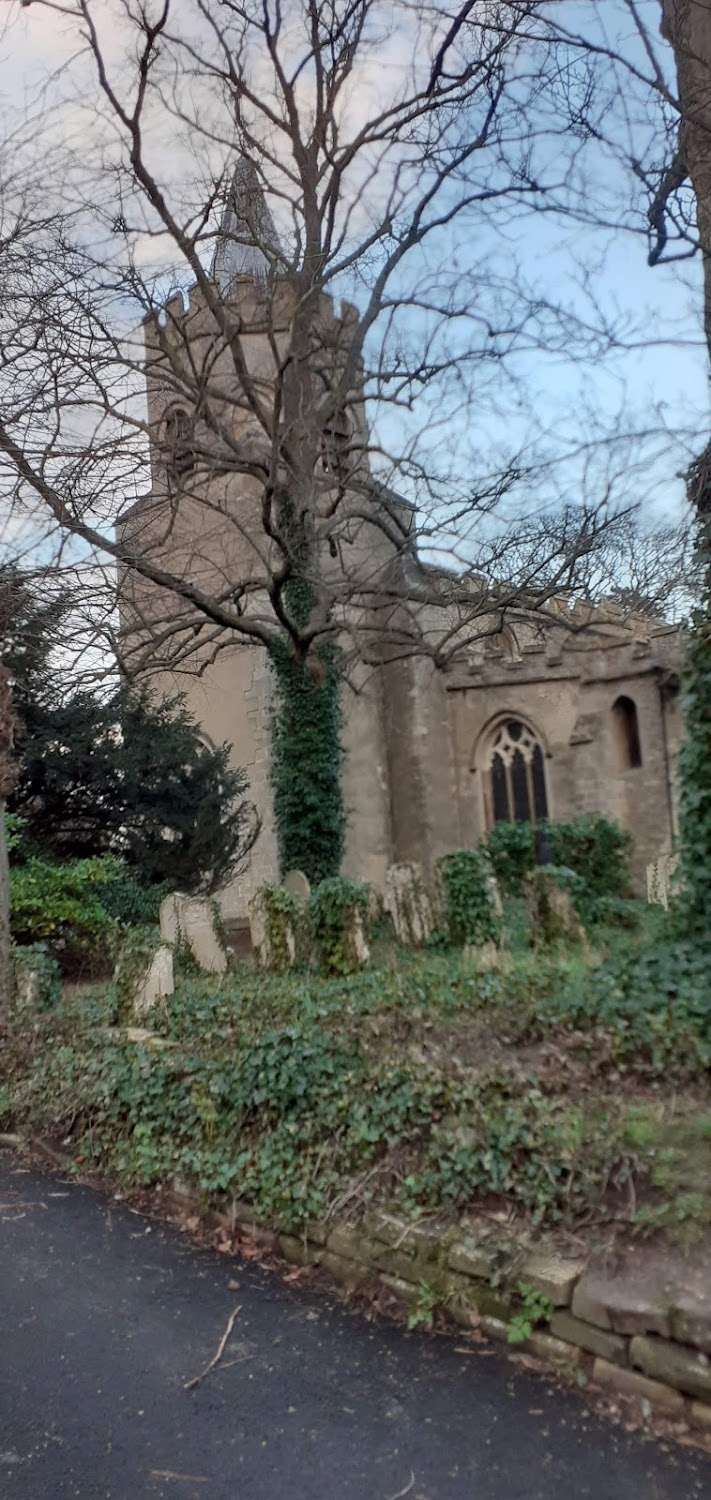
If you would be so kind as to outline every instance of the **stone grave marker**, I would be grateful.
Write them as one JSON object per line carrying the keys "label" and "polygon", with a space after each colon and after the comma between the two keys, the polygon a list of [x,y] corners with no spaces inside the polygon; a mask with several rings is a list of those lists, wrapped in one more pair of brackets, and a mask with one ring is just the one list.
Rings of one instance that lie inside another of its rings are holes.
{"label": "stone grave marker", "polygon": [[[259,967],[277,972],[285,972],[294,967],[296,961],[297,949],[294,914],[287,906],[282,907],[278,901],[279,889],[266,885],[256,891],[249,904],[250,930],[253,950]],[[294,892],[290,892],[293,901],[298,900]]]}
{"label": "stone grave marker", "polygon": [[391,864],[386,871],[384,909],[390,914],[398,941],[407,947],[420,948],[426,944],[434,929],[434,925],[431,901],[424,882],[421,865],[414,862]]}
{"label": "stone grave marker", "polygon": [[199,968],[209,973],[224,973],[227,967],[227,953],[219,928],[217,903],[210,897],[195,897],[174,893],[163,899],[159,913],[161,934],[165,942],[177,948],[184,947],[191,953]]}
{"label": "stone grave marker", "polygon": [[311,885],[306,875],[301,870],[296,869],[288,871],[283,880],[283,887],[296,898],[302,908],[305,909],[311,893]]}

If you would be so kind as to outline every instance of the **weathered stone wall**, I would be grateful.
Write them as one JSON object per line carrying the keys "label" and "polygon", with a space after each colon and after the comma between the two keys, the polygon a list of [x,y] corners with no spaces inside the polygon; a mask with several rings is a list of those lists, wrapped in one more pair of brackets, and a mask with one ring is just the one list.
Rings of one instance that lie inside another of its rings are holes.
{"label": "weathered stone wall", "polygon": [[[634,1401],[645,1417],[653,1410],[685,1419],[711,1433],[711,1252],[708,1245],[691,1256],[651,1247],[625,1247],[611,1264],[577,1249],[569,1254],[544,1243],[532,1246],[501,1238],[490,1222],[474,1222],[467,1228],[411,1222],[383,1209],[368,1210],[358,1221],[310,1222],[298,1236],[258,1222],[249,1204],[236,1200],[213,1215],[225,1228],[298,1265],[318,1267],[350,1289],[380,1287],[405,1309],[416,1309],[426,1288],[429,1303],[453,1323],[513,1347],[512,1323],[525,1317],[520,1294],[521,1285],[545,1298],[545,1318],[522,1339],[515,1337],[516,1348],[565,1373]],[[183,1192],[195,1209],[198,1201]]]}

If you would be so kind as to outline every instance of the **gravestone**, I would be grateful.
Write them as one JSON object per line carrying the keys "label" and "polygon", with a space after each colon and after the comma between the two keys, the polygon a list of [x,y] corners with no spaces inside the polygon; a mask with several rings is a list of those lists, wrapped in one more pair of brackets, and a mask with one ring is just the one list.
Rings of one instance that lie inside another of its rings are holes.
{"label": "gravestone", "polygon": [[534,946],[549,946],[559,941],[576,945],[586,946],[587,936],[575,908],[570,890],[564,884],[554,867],[542,866],[530,872],[525,881],[526,899],[531,925]]}
{"label": "gravestone", "polygon": [[386,872],[384,905],[391,918],[398,941],[408,947],[419,948],[424,946],[432,934],[434,927],[432,907],[424,882],[421,866],[414,862],[391,864]]}
{"label": "gravestone", "polygon": [[207,897],[193,897],[173,892],[161,904],[159,914],[161,935],[166,943],[179,949],[183,947],[188,950],[201,970],[211,973],[224,973],[227,967],[227,953],[219,928],[219,915],[216,901]]}
{"label": "gravestone", "polygon": [[509,950],[498,946],[495,942],[488,942],[480,945],[466,945],[463,951],[463,956],[474,963],[481,972],[497,971],[505,975],[511,972],[514,960]]}
{"label": "gravestone", "polygon": [[279,889],[268,885],[258,888],[249,904],[250,930],[253,950],[259,967],[276,972],[286,972],[295,966],[297,954],[294,905],[299,900],[294,893],[290,892],[291,901],[284,903],[279,901]]}
{"label": "gravestone", "polygon": [[662,850],[657,859],[648,865],[646,869],[647,887],[647,899],[650,904],[660,904],[668,911],[672,888],[673,878],[678,867],[678,855],[673,854],[668,850]]}
{"label": "gravestone", "polygon": [[156,1009],[166,997],[174,993],[173,947],[161,942],[158,929],[138,929],[127,934],[116,963],[113,980],[117,996],[117,1016],[119,1024],[124,1025],[143,1018]]}
{"label": "gravestone", "polygon": [[503,916],[503,903],[501,893],[495,874],[491,873],[486,878],[486,885],[489,892],[492,908],[495,917],[500,920]]}
{"label": "gravestone", "polygon": [[295,897],[302,909],[306,908],[311,892],[311,885],[306,875],[300,870],[294,870],[288,871],[283,880],[283,887]]}
{"label": "gravestone", "polygon": [[174,992],[173,952],[171,947],[162,943],[155,951],[147,968],[136,976],[133,992],[132,1013],[135,1018],[139,1019],[154,1010],[163,1000]]}
{"label": "gravestone", "polygon": [[26,950],[16,946],[13,950],[13,1001],[15,1010],[32,1013],[49,1008],[61,998],[61,973],[58,963],[47,954],[37,952],[30,948]]}

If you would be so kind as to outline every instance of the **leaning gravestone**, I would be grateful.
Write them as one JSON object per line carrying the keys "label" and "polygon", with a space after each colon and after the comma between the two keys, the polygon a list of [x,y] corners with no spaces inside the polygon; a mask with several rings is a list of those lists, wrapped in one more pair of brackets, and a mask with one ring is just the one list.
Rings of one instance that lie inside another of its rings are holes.
{"label": "leaning gravestone", "polygon": [[194,897],[173,893],[161,903],[159,915],[161,935],[166,943],[178,949],[187,949],[201,970],[212,973],[224,973],[227,967],[227,953],[219,928],[219,915],[216,901],[207,897]]}
{"label": "leaning gravestone", "polygon": [[423,947],[431,936],[434,928],[432,908],[428,892],[425,886],[421,866],[414,862],[391,864],[386,871],[384,905],[391,918],[397,939],[404,946],[416,948]]}
{"label": "leaning gravestone", "polygon": [[555,867],[544,866],[531,870],[525,881],[526,898],[534,946],[548,946],[560,942],[583,946],[587,943],[586,933],[575,908],[570,890],[566,886],[564,877]]}
{"label": "leaning gravestone", "polygon": [[118,1019],[121,1024],[129,1024],[132,1020],[142,1019],[157,1008],[165,998],[174,992],[173,951],[172,946],[160,942],[157,929],[137,929],[128,935],[119,955],[113,977],[118,1001]]}
{"label": "leaning gravestone", "polygon": [[295,897],[302,909],[306,909],[311,892],[311,885],[306,875],[300,870],[290,870],[284,877],[283,887]]}
{"label": "leaning gravestone", "polygon": [[162,943],[156,950],[147,969],[136,978],[133,995],[132,1014],[138,1019],[153,1011],[162,1001],[174,992],[173,953],[171,947]]}
{"label": "leaning gravestone", "polygon": [[249,905],[250,930],[252,945],[259,967],[273,971],[284,973],[295,966],[297,954],[296,925],[300,912],[297,894],[285,888],[266,885],[256,891]]}

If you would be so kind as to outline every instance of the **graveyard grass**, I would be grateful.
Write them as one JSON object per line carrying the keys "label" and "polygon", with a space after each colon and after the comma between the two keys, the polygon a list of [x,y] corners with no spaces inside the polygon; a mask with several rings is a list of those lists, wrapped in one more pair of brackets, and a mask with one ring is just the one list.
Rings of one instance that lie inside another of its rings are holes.
{"label": "graveyard grass", "polygon": [[199,974],[179,960],[175,992],[152,1017],[157,1041],[131,1042],[118,1023],[114,985],[67,986],[62,1003],[42,1014],[5,1020],[0,1039],[0,1126],[68,1141],[80,1169],[94,1169],[128,1189],[185,1181],[208,1201],[235,1197],[252,1204],[257,1220],[295,1231],[314,1218],[356,1217],[375,1203],[445,1223],[472,1212],[492,1214],[518,1234],[588,1235],[611,1224],[635,1235],[664,1234],[685,1245],[704,1235],[711,1220],[711,1153],[709,951],[677,940],[662,908],[638,907],[627,928],[598,926],[588,947],[532,948],[524,902],[512,899],[503,913],[511,960],[503,967],[486,967],[473,954],[434,945],[418,953],[400,948],[384,930],[374,940],[370,967],[352,976],[323,978],[307,970],[267,976],[245,960],[224,974]]}

